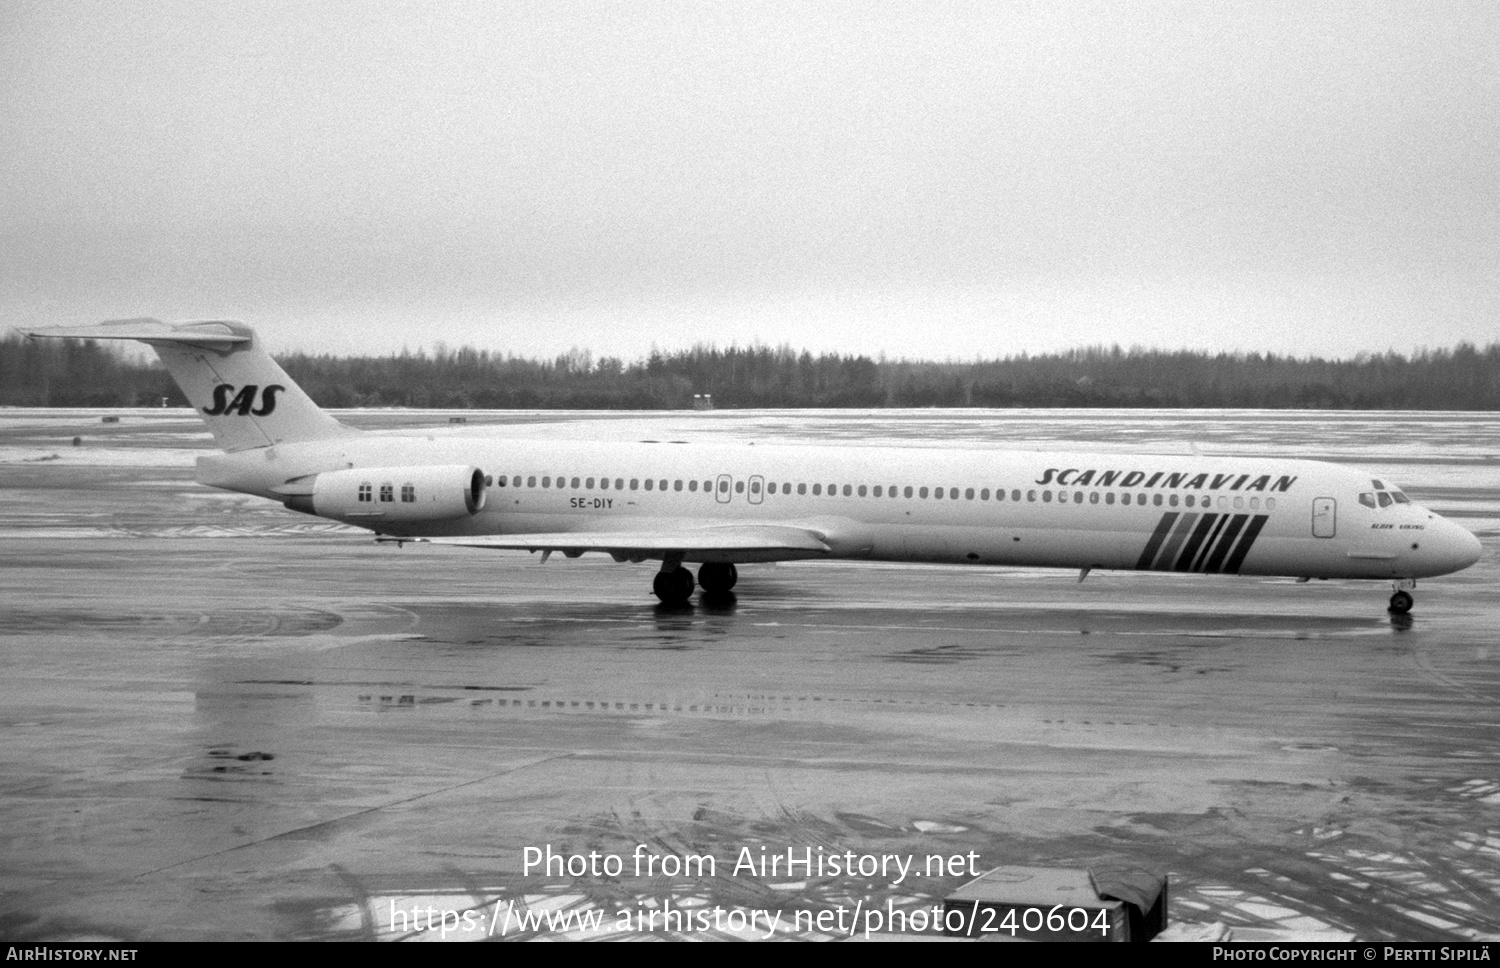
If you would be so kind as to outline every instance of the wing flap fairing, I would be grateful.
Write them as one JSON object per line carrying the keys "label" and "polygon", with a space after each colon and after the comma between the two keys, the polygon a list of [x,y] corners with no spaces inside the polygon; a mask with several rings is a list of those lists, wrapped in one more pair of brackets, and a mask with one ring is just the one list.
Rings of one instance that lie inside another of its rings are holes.
{"label": "wing flap fairing", "polygon": [[786,560],[827,555],[833,549],[819,537],[804,528],[770,525],[737,526],[617,532],[565,532],[432,538],[427,540],[433,544],[505,550],[560,552],[571,557],[590,551],[606,552],[622,560],[656,558],[671,553],[682,553],[688,561],[732,555],[736,560]]}

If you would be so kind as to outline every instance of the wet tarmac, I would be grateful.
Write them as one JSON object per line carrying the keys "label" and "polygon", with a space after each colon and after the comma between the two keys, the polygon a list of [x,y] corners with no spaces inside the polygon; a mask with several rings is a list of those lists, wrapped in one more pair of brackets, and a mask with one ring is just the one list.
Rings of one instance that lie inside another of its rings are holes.
{"label": "wet tarmac", "polygon": [[[743,567],[734,598],[666,610],[650,595],[651,566],[372,543],[360,533],[192,484],[191,458],[207,444],[186,413],[135,411],[109,426],[92,413],[0,410],[0,935],[8,939],[391,939],[670,936],[832,938],[850,933],[796,912],[839,911],[859,935],[873,912],[925,911],[976,868],[1130,863],[1170,874],[1172,920],[1374,940],[1463,939],[1500,933],[1500,473],[1500,421],[1489,415],[1316,415],[943,412],[830,414],[596,415],[559,426],[556,415],[479,415],[469,423],[516,422],[524,432],[906,440],[1075,446],[1089,438],[1155,449],[1249,450],[1354,460],[1481,534],[1487,555],[1466,573],[1421,583],[1411,616],[1390,617],[1383,584],[1095,573],[1080,585],[1073,573],[813,563]],[[785,869],[792,858],[911,861],[909,873]],[[354,413],[356,425],[411,425],[412,414]],[[706,912],[685,929],[667,912]],[[621,927],[620,912],[664,916]],[[783,913],[773,933],[753,912]]]}

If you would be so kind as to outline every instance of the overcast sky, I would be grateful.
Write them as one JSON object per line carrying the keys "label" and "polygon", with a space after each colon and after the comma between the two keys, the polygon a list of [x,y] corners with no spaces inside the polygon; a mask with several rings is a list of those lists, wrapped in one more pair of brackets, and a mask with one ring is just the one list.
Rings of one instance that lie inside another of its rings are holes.
{"label": "overcast sky", "polygon": [[1033,3],[730,2],[236,3],[7,1],[0,5],[0,326],[84,323],[129,316],[242,319],[263,331],[273,349],[352,352],[467,343],[525,355],[552,355],[575,346],[634,359],[657,347],[758,342],[902,357],[971,358],[1099,343],[1335,355],[1500,340],[1500,4],[1427,2]]}

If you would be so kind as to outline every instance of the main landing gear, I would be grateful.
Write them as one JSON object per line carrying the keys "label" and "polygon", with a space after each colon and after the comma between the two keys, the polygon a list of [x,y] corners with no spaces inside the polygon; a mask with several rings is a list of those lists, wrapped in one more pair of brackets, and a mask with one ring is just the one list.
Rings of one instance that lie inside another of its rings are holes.
{"label": "main landing gear", "polygon": [[736,566],[732,563],[706,563],[700,566],[698,573],[698,583],[705,593],[711,595],[718,595],[727,593],[735,586],[737,579],[737,573]]}
{"label": "main landing gear", "polygon": [[1415,587],[1415,580],[1401,580],[1392,583],[1394,592],[1390,599],[1388,611],[1396,615],[1404,615],[1411,611],[1415,601],[1409,591]]}
{"label": "main landing gear", "polygon": [[653,592],[665,604],[674,605],[686,602],[692,595],[695,585],[701,586],[706,595],[721,595],[729,592],[737,582],[737,570],[733,563],[706,563],[700,566],[696,583],[692,572],[682,565],[680,558],[667,558],[653,581]]}
{"label": "main landing gear", "polygon": [[663,604],[674,605],[684,603],[691,597],[695,584],[692,572],[676,563],[669,571],[664,563],[662,571],[658,572],[653,581],[653,591]]}

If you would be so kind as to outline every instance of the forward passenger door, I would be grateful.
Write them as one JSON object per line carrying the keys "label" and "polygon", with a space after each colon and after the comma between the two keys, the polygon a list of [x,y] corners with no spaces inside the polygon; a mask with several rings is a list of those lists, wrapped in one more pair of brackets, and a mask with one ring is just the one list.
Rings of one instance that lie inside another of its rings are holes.
{"label": "forward passenger door", "polygon": [[1315,538],[1334,538],[1336,531],[1336,499],[1326,497],[1314,498],[1312,509],[1312,533]]}

